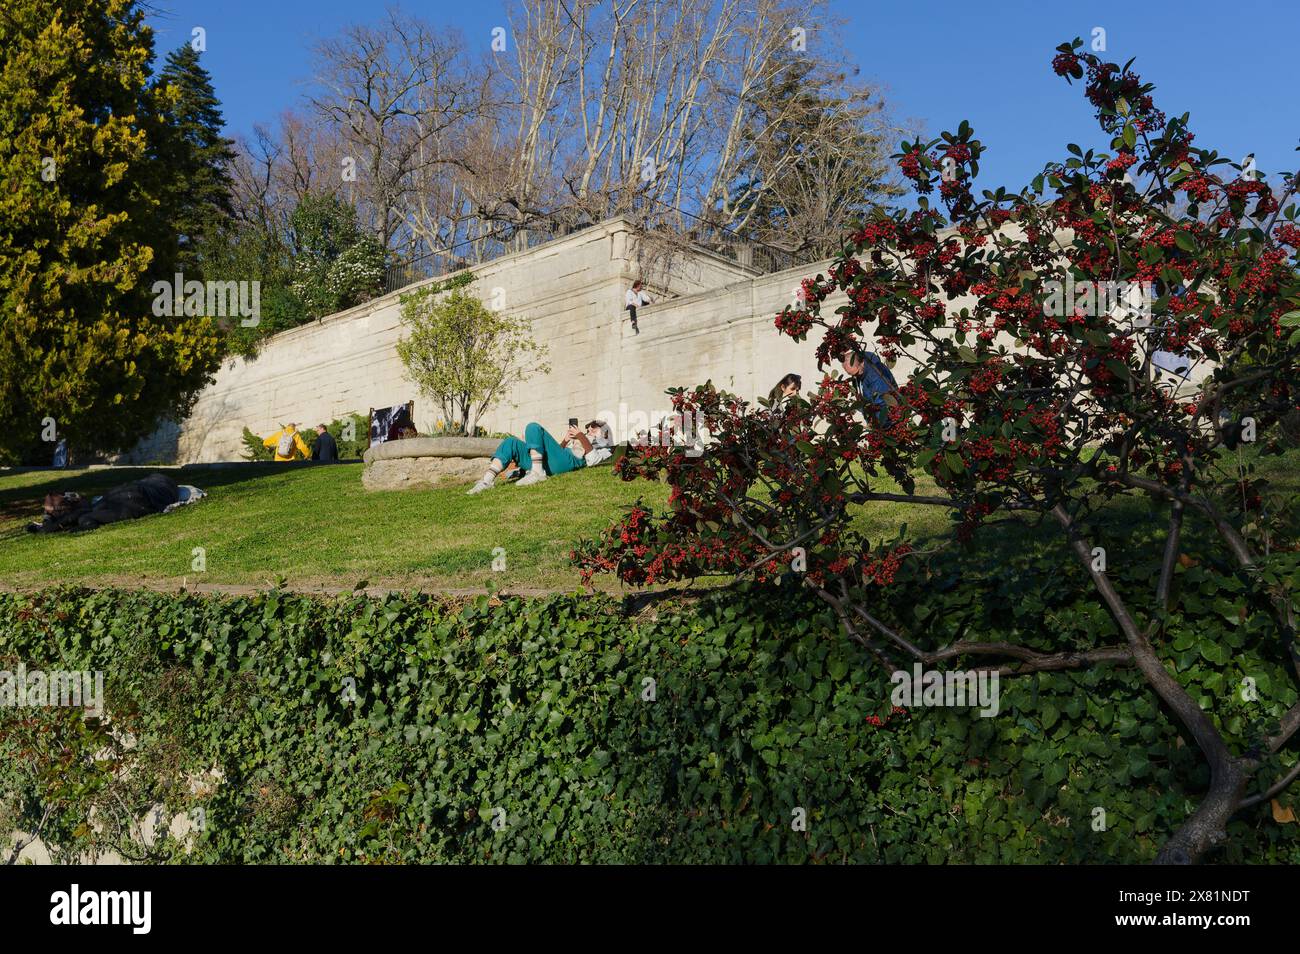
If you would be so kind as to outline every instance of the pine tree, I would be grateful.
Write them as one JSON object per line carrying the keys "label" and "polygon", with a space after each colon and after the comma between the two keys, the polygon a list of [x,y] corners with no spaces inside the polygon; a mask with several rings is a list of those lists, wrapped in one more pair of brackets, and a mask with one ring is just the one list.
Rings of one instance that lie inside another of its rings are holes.
{"label": "pine tree", "polygon": [[174,174],[172,205],[179,210],[174,224],[179,243],[178,262],[181,271],[195,278],[215,277],[239,279],[247,276],[204,276],[203,238],[230,223],[234,215],[231,197],[231,180],[228,167],[235,157],[233,141],[222,136],[223,121],[219,102],[213,89],[210,74],[201,66],[199,53],[188,42],[169,54],[158,80],[159,86],[172,87],[165,115],[165,136],[160,152]]}
{"label": "pine tree", "polygon": [[49,463],[54,438],[66,438],[75,454],[124,448],[154,429],[160,417],[184,415],[219,363],[219,341],[211,319],[155,308],[152,282],[169,278],[176,265],[176,189],[159,147],[166,117],[176,104],[170,87],[151,86],[152,36],[137,0],[5,0],[0,26],[0,194],[0,422],[0,460]]}
{"label": "pine tree", "polygon": [[731,199],[742,231],[758,240],[818,256],[834,254],[852,223],[903,190],[890,179],[889,149],[878,126],[884,107],[875,90],[850,83],[846,75],[803,54],[791,52],[782,68],[756,93],[744,132],[748,150],[741,167],[745,174],[732,186]]}

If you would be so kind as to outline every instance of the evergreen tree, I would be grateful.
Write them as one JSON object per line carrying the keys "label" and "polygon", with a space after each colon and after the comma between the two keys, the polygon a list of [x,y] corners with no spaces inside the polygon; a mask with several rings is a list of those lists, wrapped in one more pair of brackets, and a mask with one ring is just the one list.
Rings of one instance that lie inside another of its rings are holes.
{"label": "evergreen tree", "polygon": [[230,223],[233,218],[229,165],[235,158],[233,142],[222,135],[223,122],[219,101],[214,93],[210,76],[200,63],[200,54],[188,43],[169,54],[158,80],[160,86],[171,87],[165,117],[165,135],[160,152],[174,174],[172,206],[179,210],[173,226],[179,240],[178,261],[181,271],[193,278],[249,279],[244,275],[205,275],[212,263],[203,263],[203,238]]}
{"label": "evergreen tree", "polygon": [[742,231],[755,239],[819,256],[836,252],[852,224],[902,190],[892,179],[888,145],[879,126],[884,104],[871,89],[851,85],[843,72],[833,71],[802,53],[788,52],[787,61],[756,94],[744,129],[748,152],[741,167],[746,173],[731,189],[731,201]]}
{"label": "evergreen tree", "polygon": [[176,191],[160,150],[165,120],[175,106],[173,87],[149,84],[153,37],[136,0],[5,0],[0,31],[0,192],[0,422],[0,460],[48,463],[56,438],[66,438],[74,452],[123,449],[155,428],[159,418],[185,415],[219,362],[219,341],[211,319],[157,306],[152,283],[176,270]]}

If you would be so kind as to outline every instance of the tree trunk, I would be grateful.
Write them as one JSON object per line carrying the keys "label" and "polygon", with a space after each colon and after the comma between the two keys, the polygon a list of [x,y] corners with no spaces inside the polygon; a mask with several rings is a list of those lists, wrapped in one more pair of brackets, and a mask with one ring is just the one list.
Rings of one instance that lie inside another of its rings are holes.
{"label": "tree trunk", "polygon": [[1251,774],[1236,760],[1229,760],[1222,767],[1212,764],[1212,777],[1210,787],[1196,809],[1160,849],[1155,860],[1155,864],[1193,864],[1198,862],[1206,852],[1218,847],[1227,840],[1226,826],[1239,805]]}

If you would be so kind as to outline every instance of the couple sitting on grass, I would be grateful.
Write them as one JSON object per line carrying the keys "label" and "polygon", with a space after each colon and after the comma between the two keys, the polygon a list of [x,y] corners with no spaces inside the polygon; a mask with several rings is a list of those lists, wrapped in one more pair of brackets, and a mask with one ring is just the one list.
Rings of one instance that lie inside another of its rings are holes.
{"label": "couple sitting on grass", "polygon": [[608,426],[603,421],[593,420],[580,430],[577,425],[577,418],[572,418],[563,441],[558,441],[538,423],[528,423],[523,438],[509,437],[503,440],[492,456],[492,463],[482,477],[466,492],[472,496],[491,488],[500,474],[513,463],[525,473],[517,482],[518,486],[530,486],[544,481],[551,476],[602,463],[611,457],[613,444]]}

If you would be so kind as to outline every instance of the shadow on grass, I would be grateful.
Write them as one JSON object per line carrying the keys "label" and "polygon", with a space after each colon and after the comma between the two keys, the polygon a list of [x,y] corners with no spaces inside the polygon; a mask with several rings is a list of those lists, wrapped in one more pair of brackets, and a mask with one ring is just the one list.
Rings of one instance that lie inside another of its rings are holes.
{"label": "shadow on grass", "polygon": [[[215,489],[227,488],[288,472],[330,466],[354,468],[359,472],[362,460],[341,461],[336,465],[322,465],[309,462],[240,462],[186,465],[182,467],[128,466],[77,471],[49,469],[0,472],[0,544],[28,536],[27,524],[42,519],[45,496],[50,493],[75,492],[84,497],[94,497],[116,487],[158,472],[165,473],[178,483],[192,485],[210,493]],[[16,479],[23,481],[16,486],[9,485]]]}

